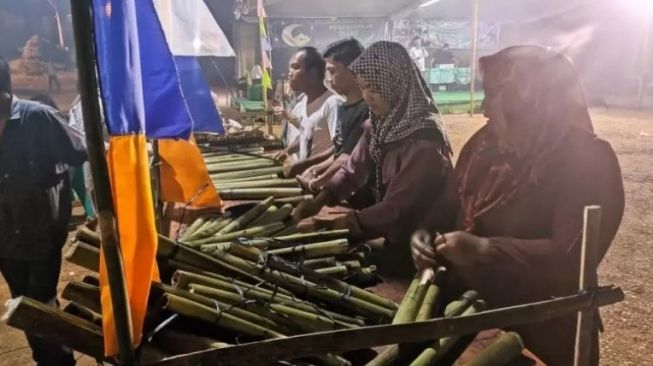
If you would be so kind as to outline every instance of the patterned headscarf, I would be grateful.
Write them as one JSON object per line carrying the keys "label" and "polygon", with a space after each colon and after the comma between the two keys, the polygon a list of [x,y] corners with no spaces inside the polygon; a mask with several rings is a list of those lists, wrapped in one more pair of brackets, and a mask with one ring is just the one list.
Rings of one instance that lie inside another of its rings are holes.
{"label": "patterned headscarf", "polygon": [[[459,191],[466,229],[473,231],[479,216],[511,201],[520,194],[546,177],[547,171],[552,165],[560,163],[555,154],[573,130],[594,133],[584,94],[576,70],[570,60],[558,53],[536,46],[515,46],[480,59],[480,65],[484,78],[484,87],[497,91],[504,95],[501,110],[510,136],[496,136],[487,126],[480,130],[474,138],[476,146],[464,171],[458,172]],[[502,137],[521,142],[521,148],[516,150],[506,147]]]}
{"label": "patterned headscarf", "polygon": [[349,70],[358,77],[364,79],[374,91],[380,94],[383,99],[391,108],[388,114],[380,117],[371,111],[372,134],[369,147],[371,155],[376,165],[376,198],[380,201],[383,195],[381,172],[384,145],[400,141],[420,130],[433,130],[441,141],[441,155],[446,156],[451,155],[451,149],[441,117],[426,83],[416,65],[404,47],[398,43],[386,41],[381,41],[372,44],[349,66]]}

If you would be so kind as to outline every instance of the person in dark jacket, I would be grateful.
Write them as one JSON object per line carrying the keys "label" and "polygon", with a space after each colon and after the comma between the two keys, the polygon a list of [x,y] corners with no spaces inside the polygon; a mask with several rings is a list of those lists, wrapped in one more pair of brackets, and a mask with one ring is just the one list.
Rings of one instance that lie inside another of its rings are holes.
{"label": "person in dark jacket", "polygon": [[[0,56],[0,271],[8,284],[12,297],[26,296],[44,303],[56,304],[56,289],[61,266],[61,251],[67,236],[67,230],[71,215],[71,191],[68,170],[68,166],[79,166],[88,158],[81,135],[69,127],[55,109],[36,102],[22,100],[13,95],[8,63]],[[74,365],[75,361],[70,350],[33,336],[26,335],[33,352],[33,358],[38,365]]]}

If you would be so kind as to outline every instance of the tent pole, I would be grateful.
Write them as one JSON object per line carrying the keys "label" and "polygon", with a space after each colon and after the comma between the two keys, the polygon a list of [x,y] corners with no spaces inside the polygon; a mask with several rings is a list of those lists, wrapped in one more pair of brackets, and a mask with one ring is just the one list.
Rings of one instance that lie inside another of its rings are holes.
{"label": "tent pole", "polygon": [[471,68],[470,97],[470,116],[474,116],[475,106],[475,86],[476,76],[477,54],[478,23],[479,11],[479,0],[472,0],[473,2],[472,30],[472,53],[470,63]]}
{"label": "tent pole", "polygon": [[101,233],[101,242],[109,285],[119,349],[119,365],[131,366],[136,364],[131,323],[131,316],[126,289],[115,216],[107,163],[105,155],[102,121],[100,110],[98,90],[98,82],[96,74],[96,61],[94,52],[93,23],[91,9],[89,0],[71,0],[71,7],[75,42],[82,109],[89,159],[95,190],[95,198]]}

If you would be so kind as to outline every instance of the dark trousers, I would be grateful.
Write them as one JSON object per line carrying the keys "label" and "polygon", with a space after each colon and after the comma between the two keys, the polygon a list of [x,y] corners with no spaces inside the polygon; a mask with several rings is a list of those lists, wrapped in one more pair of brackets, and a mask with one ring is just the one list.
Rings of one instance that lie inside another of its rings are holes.
{"label": "dark trousers", "polygon": [[[44,260],[33,261],[29,260],[0,259],[0,271],[8,284],[12,298],[25,296],[41,302],[56,305],[56,289],[61,267],[61,251]],[[27,339],[32,351],[32,356],[38,366],[66,366],[75,364],[72,351],[37,337],[26,334]]]}

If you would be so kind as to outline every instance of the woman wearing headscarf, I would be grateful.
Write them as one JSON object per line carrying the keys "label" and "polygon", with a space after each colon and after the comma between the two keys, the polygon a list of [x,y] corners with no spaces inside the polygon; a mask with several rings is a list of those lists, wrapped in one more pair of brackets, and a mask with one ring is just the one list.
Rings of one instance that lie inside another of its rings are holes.
{"label": "woman wearing headscarf", "polygon": [[348,67],[356,77],[371,111],[366,130],[348,161],[336,174],[314,200],[305,202],[296,209],[294,216],[297,220],[314,215],[324,206],[337,204],[366,184],[368,177],[374,180],[376,204],[364,209],[351,212],[335,222],[335,228],[348,228],[351,236],[363,239],[385,238],[384,253],[377,264],[382,274],[404,277],[412,276],[414,272],[411,264],[409,244],[410,236],[431,208],[432,204],[442,193],[448,176],[452,172],[451,150],[440,115],[424,80],[405,48],[398,43],[383,41],[372,44]]}
{"label": "woman wearing headscarf", "polygon": [[[411,244],[414,260],[419,270],[437,263],[448,263],[452,277],[448,288],[452,295],[458,290],[476,289],[491,307],[502,307],[544,300],[577,293],[584,206],[599,204],[602,208],[599,254],[602,259],[616,234],[624,209],[624,194],[619,162],[610,144],[595,135],[576,70],[570,61],[560,54],[536,46],[517,46],[480,59],[485,94],[484,109],[488,121],[463,148],[447,191],[445,209],[433,213],[426,226],[450,227],[445,235],[435,235],[433,228],[428,232],[436,238],[430,241],[426,232],[415,235]],[[534,324],[515,327],[529,348],[549,366],[573,365],[576,316],[569,317]],[[592,347],[592,364],[598,365],[598,326],[597,322]]]}

